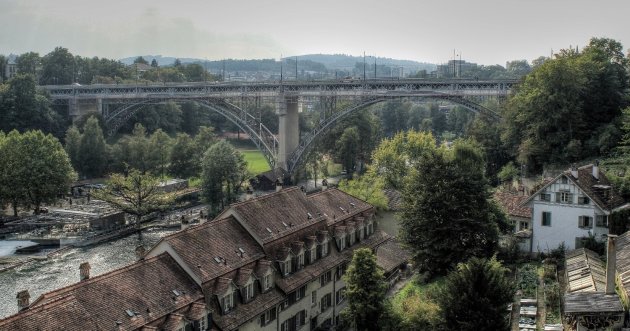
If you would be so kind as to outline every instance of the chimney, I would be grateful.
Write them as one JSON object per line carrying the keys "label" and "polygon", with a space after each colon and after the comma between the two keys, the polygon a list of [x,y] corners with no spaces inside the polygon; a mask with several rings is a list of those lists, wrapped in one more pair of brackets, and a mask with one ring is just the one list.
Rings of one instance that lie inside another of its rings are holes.
{"label": "chimney", "polygon": [[278,191],[282,190],[282,182],[280,178],[277,178],[276,182],[275,180],[276,192],[280,192]]}
{"label": "chimney", "polygon": [[578,177],[578,170],[575,164],[574,163],[571,167],[571,175],[575,178],[577,179]]}
{"label": "chimney", "polygon": [[616,267],[616,252],[615,241],[616,235],[612,235],[608,234],[607,257],[606,275],[606,279],[605,294],[615,294],[615,289]]}
{"label": "chimney", "polygon": [[30,302],[29,303],[30,295],[27,289],[22,291],[18,292],[16,297],[18,306],[18,311],[22,311],[23,310],[28,309]]}
{"label": "chimney", "polygon": [[323,191],[327,190],[328,186],[328,184],[327,179],[323,179],[322,182],[322,191]]}
{"label": "chimney", "polygon": [[592,175],[595,179],[599,180],[599,160],[596,160],[594,164],[593,163],[592,171]]}
{"label": "chimney", "polygon": [[80,270],[80,281],[84,281],[90,278],[90,271],[91,267],[89,263],[90,262],[82,262],[79,268]]}
{"label": "chimney", "polygon": [[146,254],[146,250],[143,245],[140,245],[136,247],[135,252],[136,256],[138,259],[139,260],[143,260]]}

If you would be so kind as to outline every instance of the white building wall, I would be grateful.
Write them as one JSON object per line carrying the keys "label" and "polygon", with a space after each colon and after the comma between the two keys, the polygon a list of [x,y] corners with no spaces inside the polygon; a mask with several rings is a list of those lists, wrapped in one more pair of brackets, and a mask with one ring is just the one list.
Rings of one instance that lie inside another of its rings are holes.
{"label": "white building wall", "polygon": [[[547,253],[551,250],[558,248],[564,242],[566,250],[571,250],[576,248],[576,238],[587,237],[591,234],[598,240],[602,241],[602,235],[609,233],[607,228],[596,226],[596,215],[605,213],[591,201],[587,204],[578,204],[578,197],[583,196],[583,192],[574,184],[570,181],[566,184],[561,184],[559,179],[557,182],[547,187],[545,193],[550,193],[551,201],[542,201],[538,193],[532,200],[533,207],[532,224],[533,233],[532,242],[532,249],[533,253],[543,252]],[[566,203],[556,202],[556,193],[562,190],[568,190],[572,195],[572,199],[571,203]],[[579,228],[579,216],[588,216],[592,218],[592,224],[590,228]],[[551,226],[542,226],[542,212],[551,212]]]}

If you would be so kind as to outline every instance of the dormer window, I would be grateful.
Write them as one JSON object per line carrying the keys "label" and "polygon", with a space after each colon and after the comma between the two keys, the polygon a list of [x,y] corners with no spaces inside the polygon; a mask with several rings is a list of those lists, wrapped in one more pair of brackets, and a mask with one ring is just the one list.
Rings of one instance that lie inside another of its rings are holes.
{"label": "dormer window", "polygon": [[320,244],[321,246],[321,256],[324,257],[328,255],[328,240],[327,238],[323,240],[324,241]]}
{"label": "dormer window", "polygon": [[263,277],[262,288],[263,286],[263,291],[265,291],[269,290],[272,286],[273,279],[272,278],[272,274],[270,273]]}
{"label": "dormer window", "polygon": [[230,290],[228,290],[227,294],[222,297],[220,301],[221,301],[221,308],[222,306],[224,312],[226,313],[233,309],[234,305],[233,298],[233,293],[231,288]]}
{"label": "dormer window", "polygon": [[304,266],[304,253],[305,252],[301,251],[297,258],[298,266],[298,270],[303,268]]}
{"label": "dormer window", "polygon": [[244,286],[243,291],[244,302],[248,302],[253,299],[254,295],[254,286],[253,281],[249,280],[251,281],[249,282]]}
{"label": "dormer window", "polygon": [[287,274],[288,276],[291,272],[291,259],[290,254],[285,261],[281,261],[280,263],[281,273],[286,276]]}
{"label": "dormer window", "polygon": [[344,234],[337,239],[337,244],[339,248],[340,251],[344,249],[345,248],[346,238]]}
{"label": "dormer window", "polygon": [[350,234],[349,246],[352,246],[355,242],[355,231],[352,231]]}
{"label": "dormer window", "polygon": [[314,263],[315,262],[317,258],[317,254],[315,253],[317,253],[315,247],[313,247],[310,251],[310,263]]}

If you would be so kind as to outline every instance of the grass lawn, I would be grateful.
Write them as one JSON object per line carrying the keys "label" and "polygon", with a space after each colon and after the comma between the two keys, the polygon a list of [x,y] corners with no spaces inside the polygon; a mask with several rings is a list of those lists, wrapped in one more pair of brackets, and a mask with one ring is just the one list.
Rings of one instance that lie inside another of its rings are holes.
{"label": "grass lawn", "polygon": [[248,170],[255,175],[262,173],[266,171],[271,170],[266,160],[261,152],[257,150],[239,150],[240,153],[243,154],[244,158],[248,165]]}

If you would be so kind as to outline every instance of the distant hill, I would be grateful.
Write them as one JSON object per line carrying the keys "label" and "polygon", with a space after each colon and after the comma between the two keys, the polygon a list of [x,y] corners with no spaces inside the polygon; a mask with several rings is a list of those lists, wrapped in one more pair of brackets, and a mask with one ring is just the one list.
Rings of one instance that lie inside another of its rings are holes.
{"label": "distant hill", "polygon": [[[364,59],[362,56],[354,56],[342,54],[311,54],[298,56],[298,59],[310,60],[324,64],[328,69],[335,70],[351,70],[355,67],[356,63],[363,63]],[[431,63],[427,63],[408,60],[403,60],[388,58],[377,57],[376,60],[378,66],[384,65],[396,67],[400,66],[404,67],[405,71],[413,71],[426,70],[429,72],[436,70],[436,65]],[[374,63],[374,57],[367,57],[366,61],[368,66]]]}
{"label": "distant hill", "polygon": [[[314,72],[324,73],[328,72],[343,71],[350,73],[356,70],[364,60],[362,56],[353,56],[341,54],[311,54],[297,56],[299,69]],[[229,72],[241,71],[248,72],[275,72],[279,71],[280,63],[274,59],[235,59],[217,60],[209,61],[204,59],[192,58],[179,58],[182,64],[197,63],[204,65],[207,69],[213,72],[220,72],[225,66],[225,70]],[[405,73],[414,73],[420,70],[427,70],[428,73],[437,69],[435,64],[406,60],[377,57],[376,61],[381,73],[381,67],[402,67]],[[143,55],[143,57],[150,64],[154,58],[160,66],[172,66],[177,58],[159,55]],[[295,62],[295,56],[291,56],[284,59],[286,70],[290,71]],[[120,61],[126,64],[132,64],[137,56],[120,59]],[[374,62],[374,57],[368,57],[366,60],[370,73]]]}

